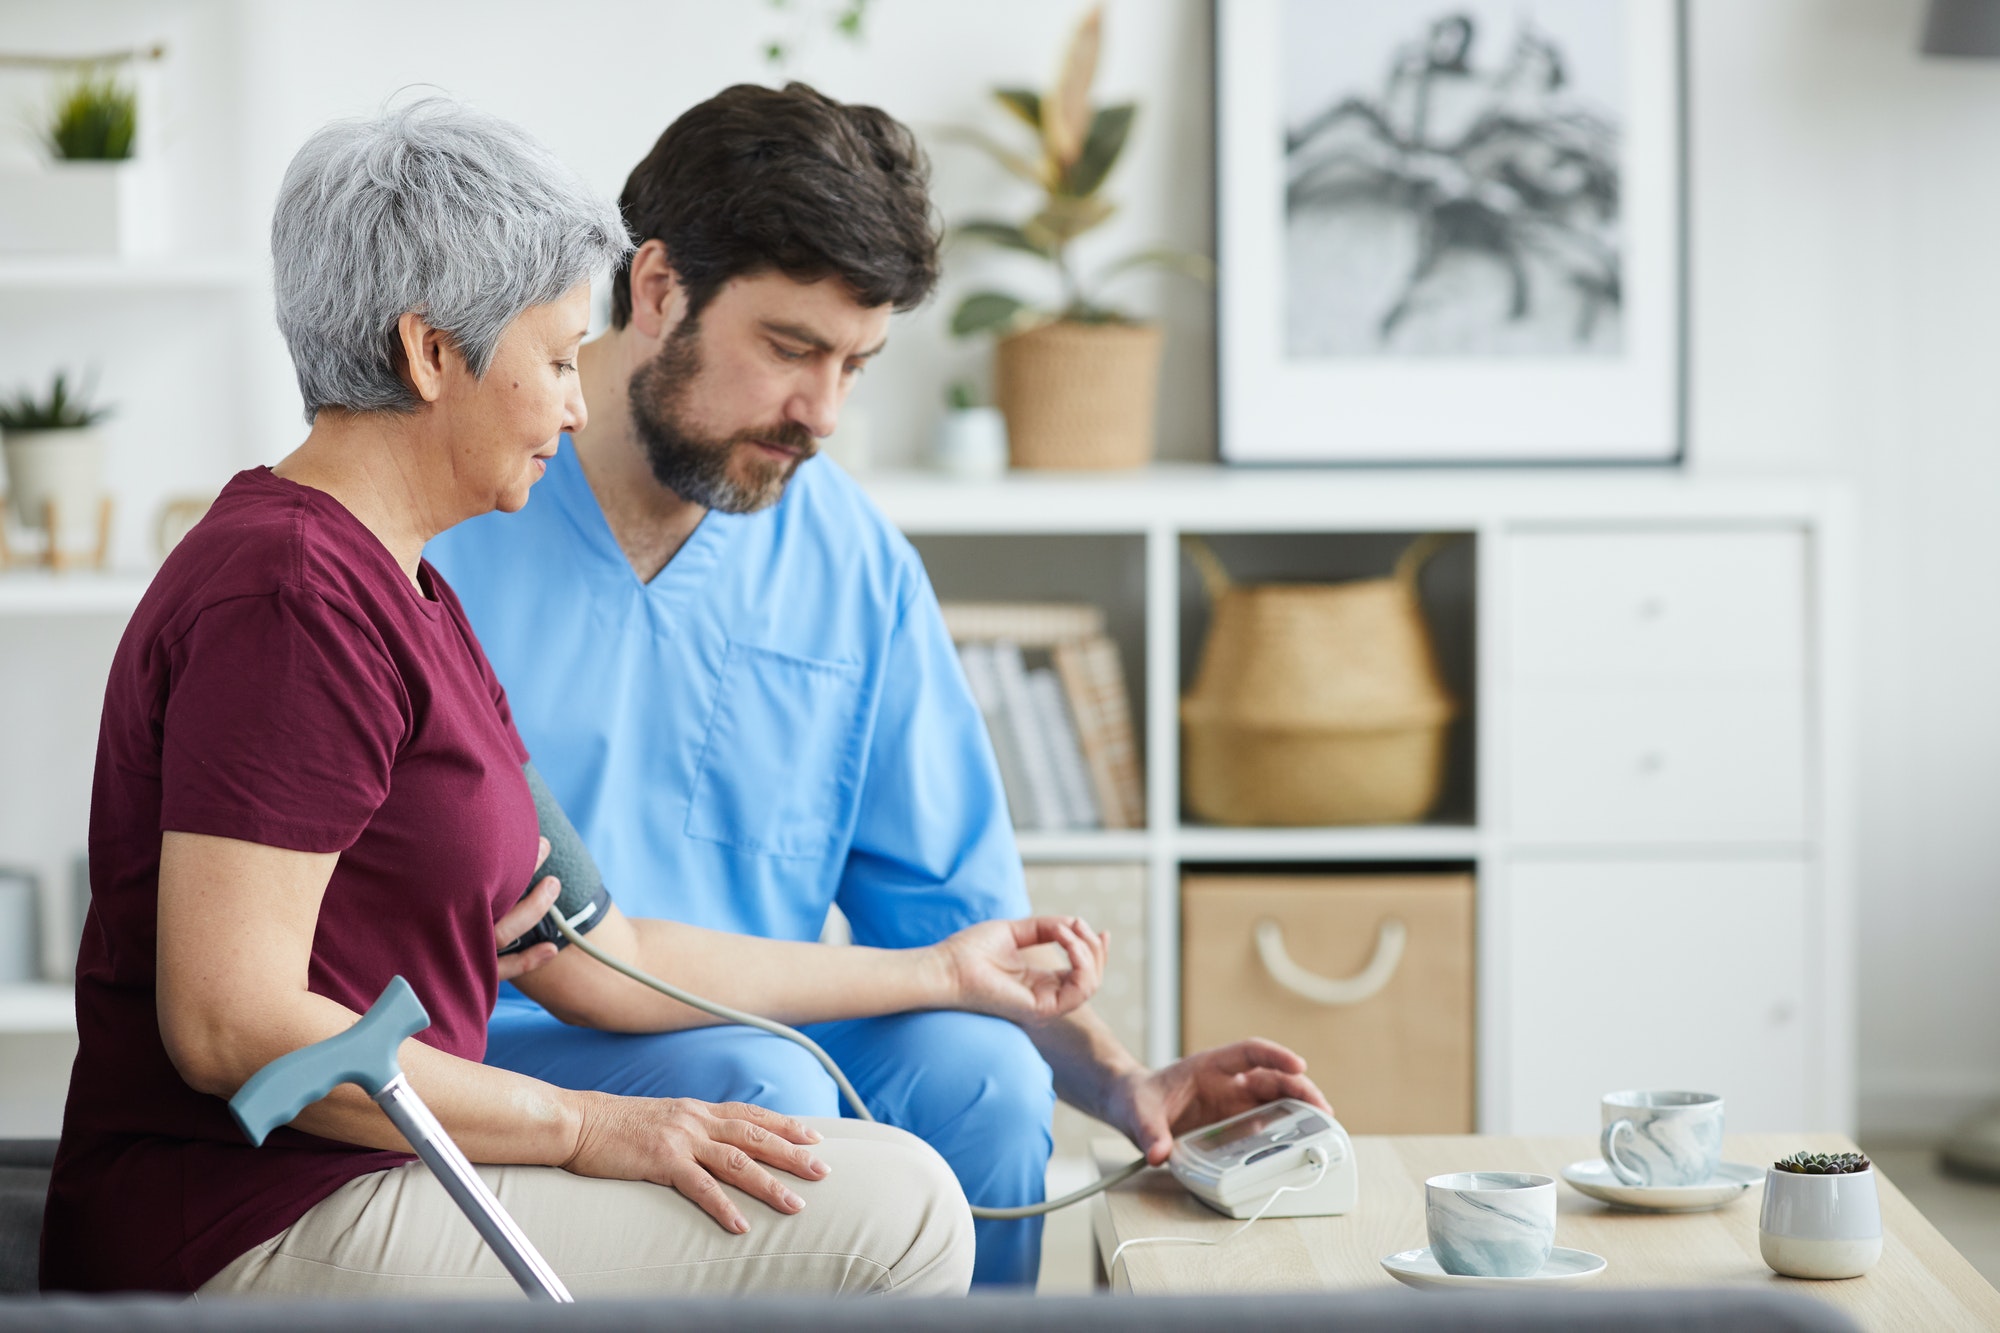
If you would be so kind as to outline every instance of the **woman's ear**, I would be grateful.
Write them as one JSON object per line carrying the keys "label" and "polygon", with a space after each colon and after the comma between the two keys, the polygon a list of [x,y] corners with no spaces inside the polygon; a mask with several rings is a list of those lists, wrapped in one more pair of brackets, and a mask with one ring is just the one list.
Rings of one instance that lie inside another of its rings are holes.
{"label": "woman's ear", "polygon": [[631,325],[648,340],[660,340],[671,334],[684,318],[687,307],[686,290],[667,256],[664,242],[655,238],[645,242],[633,255],[629,271],[629,288],[632,306]]}
{"label": "woman's ear", "polygon": [[397,331],[404,373],[413,391],[426,403],[435,402],[443,396],[445,381],[445,358],[452,354],[447,336],[429,324],[417,312],[406,312],[399,317]]}

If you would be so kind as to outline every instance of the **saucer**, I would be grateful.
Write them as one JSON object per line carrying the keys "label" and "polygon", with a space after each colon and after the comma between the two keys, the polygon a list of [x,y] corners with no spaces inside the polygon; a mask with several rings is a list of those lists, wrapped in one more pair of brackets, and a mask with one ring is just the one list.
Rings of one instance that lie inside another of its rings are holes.
{"label": "saucer", "polygon": [[1730,1203],[1752,1188],[1763,1183],[1766,1174],[1762,1168],[1740,1163],[1721,1162],[1709,1182],[1683,1186],[1628,1186],[1619,1181],[1600,1157],[1575,1162],[1561,1170],[1561,1178],[1580,1192],[1622,1209],[1662,1213],[1708,1211]]}
{"label": "saucer", "polygon": [[1518,1277],[1459,1275],[1445,1273],[1428,1246],[1387,1256],[1379,1262],[1397,1280],[1414,1287],[1471,1289],[1512,1288],[1557,1289],[1579,1285],[1603,1272],[1607,1265],[1601,1256],[1583,1250],[1555,1247],[1542,1268],[1534,1274]]}

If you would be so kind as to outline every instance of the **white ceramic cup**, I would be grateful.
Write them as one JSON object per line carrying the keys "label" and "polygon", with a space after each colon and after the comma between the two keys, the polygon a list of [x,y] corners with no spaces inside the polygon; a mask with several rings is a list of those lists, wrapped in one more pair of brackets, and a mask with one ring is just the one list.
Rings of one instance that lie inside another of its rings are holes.
{"label": "white ceramic cup", "polygon": [[1557,1211],[1557,1192],[1553,1176],[1507,1172],[1463,1172],[1436,1176],[1426,1180],[1426,1222],[1432,1253],[1445,1273],[1467,1276],[1525,1277],[1543,1268],[1552,1250]]}
{"label": "white ceramic cup", "polygon": [[1683,1186],[1703,1184],[1713,1178],[1720,1162],[1724,1127],[1724,1100],[1716,1094],[1676,1091],[1623,1091],[1606,1094],[1602,1100],[1601,1155],[1614,1176],[1626,1186]]}

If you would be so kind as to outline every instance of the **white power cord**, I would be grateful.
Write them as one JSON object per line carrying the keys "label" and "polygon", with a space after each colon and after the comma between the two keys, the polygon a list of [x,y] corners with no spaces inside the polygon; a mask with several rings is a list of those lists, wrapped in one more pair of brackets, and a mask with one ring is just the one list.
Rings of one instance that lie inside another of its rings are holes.
{"label": "white power cord", "polygon": [[1126,1249],[1136,1246],[1152,1244],[1184,1244],[1208,1246],[1219,1246],[1233,1239],[1263,1217],[1282,1194],[1313,1189],[1321,1183],[1330,1168],[1330,1158],[1324,1146],[1314,1145],[1306,1150],[1307,1161],[1317,1163],[1318,1171],[1312,1180],[1303,1184],[1278,1187],[1252,1216],[1234,1230],[1219,1239],[1159,1236],[1133,1238],[1122,1242],[1115,1248],[1105,1270],[1107,1277],[1114,1276],[1117,1265]]}

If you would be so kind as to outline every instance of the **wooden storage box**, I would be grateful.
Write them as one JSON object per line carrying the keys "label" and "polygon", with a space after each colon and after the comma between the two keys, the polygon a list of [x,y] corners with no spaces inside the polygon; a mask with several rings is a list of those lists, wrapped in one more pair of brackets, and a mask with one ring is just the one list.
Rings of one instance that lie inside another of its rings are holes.
{"label": "wooden storage box", "polygon": [[1182,1042],[1188,1052],[1255,1035],[1278,1041],[1301,1053],[1345,1128],[1356,1133],[1468,1133],[1474,1130],[1474,887],[1471,875],[1292,876],[1189,875],[1183,879]]}

